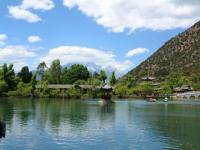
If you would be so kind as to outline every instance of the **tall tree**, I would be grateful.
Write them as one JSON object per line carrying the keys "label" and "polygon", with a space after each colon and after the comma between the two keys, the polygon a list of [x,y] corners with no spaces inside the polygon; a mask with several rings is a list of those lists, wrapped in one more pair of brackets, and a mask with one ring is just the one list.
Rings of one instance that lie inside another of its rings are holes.
{"label": "tall tree", "polygon": [[54,84],[60,84],[61,82],[61,76],[62,66],[60,65],[60,61],[61,60],[57,59],[53,61],[49,69],[49,83]]}
{"label": "tall tree", "polygon": [[67,74],[67,82],[70,84],[72,84],[78,80],[86,80],[84,81],[88,80],[88,79],[90,76],[88,69],[83,65],[79,64],[75,64],[73,65],[68,69]]}
{"label": "tall tree", "polygon": [[6,82],[7,86],[7,90],[14,90],[16,88],[17,82],[15,78],[15,73],[13,68],[13,64],[7,65],[8,64],[4,64],[2,67],[1,76],[2,80],[4,80]]}
{"label": "tall tree", "polygon": [[68,76],[67,78],[68,68],[66,66],[62,68],[62,74],[61,79],[63,84],[66,84],[67,82]]}
{"label": "tall tree", "polygon": [[47,66],[45,62],[44,61],[40,63],[39,64],[37,68],[37,70],[42,70],[40,69],[44,70],[46,67],[47,69]]}
{"label": "tall tree", "polygon": [[37,80],[36,79],[36,75],[35,73],[32,77],[31,82],[32,89],[32,93],[33,95],[36,88]]}
{"label": "tall tree", "polygon": [[32,72],[30,72],[28,66],[24,66],[24,68],[23,66],[21,70],[18,74],[18,78],[19,76],[21,78],[23,83],[30,83],[30,82],[32,78]]}
{"label": "tall tree", "polygon": [[110,80],[109,83],[110,81],[110,85],[112,85],[116,84],[117,79],[116,81],[116,79],[115,72],[112,72],[112,73],[109,80]]}
{"label": "tall tree", "polygon": [[103,69],[102,71],[101,69],[99,77],[101,81],[105,83],[106,78],[107,79],[106,73]]}
{"label": "tall tree", "polygon": [[48,68],[45,62],[43,61],[42,63],[41,61],[37,67],[37,71],[36,80],[41,81],[43,77],[43,76],[45,73],[45,69],[47,69]]}

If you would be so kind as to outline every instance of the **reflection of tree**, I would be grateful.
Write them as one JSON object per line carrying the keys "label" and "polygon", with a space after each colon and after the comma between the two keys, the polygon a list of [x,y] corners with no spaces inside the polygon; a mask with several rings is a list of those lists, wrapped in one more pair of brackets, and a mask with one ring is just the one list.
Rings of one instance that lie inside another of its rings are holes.
{"label": "reflection of tree", "polygon": [[[105,123],[106,120],[109,122],[107,123],[114,122],[115,116],[114,117],[115,109],[115,104],[113,103],[105,103],[105,104],[101,106],[100,111],[101,111],[100,114],[100,118],[103,124],[104,123]],[[111,120],[113,121],[110,121]]]}
{"label": "reflection of tree", "polygon": [[46,99],[41,99],[43,100],[36,101],[36,111],[37,121],[41,124],[39,124],[41,128],[45,128],[46,123],[48,120],[48,109],[50,105],[50,100]]}
{"label": "reflection of tree", "polygon": [[53,128],[59,128],[61,124],[65,122],[65,121],[69,121],[69,124],[71,124],[73,128],[79,128],[83,126],[87,120],[87,105],[86,105],[80,101],[72,100],[68,101],[66,100],[62,100],[54,99],[52,100],[48,100],[48,107],[46,107],[47,103],[43,102],[43,103],[41,107],[44,110],[41,110],[41,114],[43,114],[42,118],[46,118],[47,116],[50,118],[48,118]]}
{"label": "reflection of tree", "polygon": [[87,104],[80,102],[82,101],[77,101],[73,100],[69,102],[69,106],[67,108],[67,110],[66,110],[69,115],[69,120],[71,125],[76,128],[80,128],[84,126],[88,118],[87,114],[88,110]]}
{"label": "reflection of tree", "polygon": [[29,100],[25,99],[17,99],[14,101],[13,102],[15,105],[15,109],[17,109],[18,110],[16,114],[16,116],[20,119],[21,123],[21,124],[26,125],[30,119],[35,116],[35,104],[34,100],[28,99]]}
{"label": "reflection of tree", "polygon": [[1,100],[0,103],[0,120],[5,120],[9,126],[10,125],[12,124],[13,113],[14,115],[13,107],[14,107],[12,102],[7,99],[3,100]]}
{"label": "reflection of tree", "polygon": [[105,103],[103,106],[102,104],[101,111],[103,114],[113,114],[114,113],[115,105],[114,103]]}
{"label": "reflection of tree", "polygon": [[0,139],[3,138],[5,138],[6,130],[6,126],[5,122],[1,121],[0,122]]}
{"label": "reflection of tree", "polygon": [[59,100],[51,100],[49,104],[49,108],[48,112],[49,118],[50,121],[52,126],[55,128],[55,127],[58,128],[60,126],[61,122],[61,118],[63,117],[62,115],[63,107],[63,103]]}

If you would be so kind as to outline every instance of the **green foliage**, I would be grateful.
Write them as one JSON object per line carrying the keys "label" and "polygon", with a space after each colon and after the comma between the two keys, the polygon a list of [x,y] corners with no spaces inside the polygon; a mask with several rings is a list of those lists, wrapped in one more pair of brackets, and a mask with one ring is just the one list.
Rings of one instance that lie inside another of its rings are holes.
{"label": "green foliage", "polygon": [[100,71],[99,79],[103,82],[105,83],[106,78],[107,80],[106,72],[103,70]]}
{"label": "green foliage", "polygon": [[127,86],[125,85],[117,85],[114,90],[114,95],[115,95],[120,98],[126,97],[127,95]]}
{"label": "green foliage", "polygon": [[130,74],[128,74],[127,77],[127,83],[128,87],[136,86],[135,85],[135,78]]}
{"label": "green foliage", "polygon": [[22,82],[19,82],[17,86],[17,90],[13,91],[9,91],[7,94],[7,96],[15,96],[28,97],[32,95],[32,88],[31,84],[26,84]]}
{"label": "green foliage", "polygon": [[4,93],[5,91],[6,93],[7,86],[6,82],[4,80],[0,80],[0,95],[1,97]]}
{"label": "green foliage", "polygon": [[1,80],[4,80],[6,82],[7,86],[7,87],[6,91],[10,90],[14,90],[16,88],[17,82],[15,78],[15,71],[14,73],[13,65],[11,64],[9,65],[5,64],[2,66],[1,75]]}
{"label": "green foliage", "polygon": [[36,75],[35,73],[32,77],[31,84],[32,88],[32,92],[34,96],[34,92],[36,88],[37,83],[36,79]]}
{"label": "green foliage", "polygon": [[171,94],[173,91],[173,89],[171,88],[169,83],[167,82],[162,82],[161,85],[161,91],[160,89],[159,94]]}
{"label": "green foliage", "polygon": [[67,67],[63,67],[62,69],[62,73],[61,78],[63,84],[67,84],[68,76],[67,78],[68,68]]}
{"label": "green foliage", "polygon": [[81,98],[81,93],[80,89],[78,89],[74,87],[71,88],[67,90],[67,94],[69,98]]}
{"label": "green foliage", "polygon": [[169,76],[169,83],[171,87],[171,88],[183,86],[181,85],[190,85],[191,84],[191,80],[186,76],[178,73],[171,73]]}
{"label": "green foliage", "polygon": [[78,85],[84,85],[88,84],[88,82],[84,80],[78,80],[73,84]]}
{"label": "green foliage", "polygon": [[98,79],[100,78],[93,78],[95,77],[89,79],[89,84],[92,85],[97,86],[101,85],[101,80]]}
{"label": "green foliage", "polygon": [[100,74],[96,72],[93,73],[93,78],[99,78]]}
{"label": "green foliage", "polygon": [[115,85],[117,81],[115,76],[115,72],[112,72],[111,76],[110,77],[110,85]]}
{"label": "green foliage", "polygon": [[55,98],[56,97],[61,97],[62,95],[61,91],[58,89],[51,89],[49,93],[49,97]]}
{"label": "green foliage", "polygon": [[17,92],[19,96],[27,97],[31,95],[32,95],[32,88],[31,84],[26,84],[22,82],[20,82],[19,84],[18,82],[17,88]]}
{"label": "green foliage", "polygon": [[133,93],[131,94],[134,94],[144,97],[147,95],[151,95],[155,92],[153,87],[152,84],[153,83],[146,82],[142,82],[140,83],[135,87],[134,87],[129,90]]}
{"label": "green foliage", "polygon": [[62,66],[60,64],[60,60],[56,59],[58,60],[54,60],[51,65],[49,69],[49,83],[52,84],[60,84],[61,82],[61,76]]}
{"label": "green foliage", "polygon": [[32,72],[29,72],[29,70],[28,66],[24,66],[24,68],[23,66],[21,70],[18,74],[18,78],[19,76],[22,80],[22,82],[26,83],[30,83],[32,76]]}
{"label": "green foliage", "polygon": [[40,97],[44,97],[42,98],[49,97],[50,97],[50,89],[48,87],[48,81],[43,81],[39,83],[41,86],[41,88],[40,89],[36,89],[34,92],[35,96]]}
{"label": "green foliage", "polygon": [[87,67],[84,66],[80,64],[75,64],[73,65],[68,69],[67,74],[67,82],[68,84],[72,84],[76,82],[78,80],[83,80],[87,81],[89,79],[90,75],[89,71],[88,71]]}

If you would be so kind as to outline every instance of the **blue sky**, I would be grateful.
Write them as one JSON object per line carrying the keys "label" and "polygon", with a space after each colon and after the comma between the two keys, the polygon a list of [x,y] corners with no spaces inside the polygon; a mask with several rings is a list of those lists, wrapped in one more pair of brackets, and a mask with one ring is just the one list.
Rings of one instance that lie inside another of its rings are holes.
{"label": "blue sky", "polygon": [[[53,59],[60,59],[62,64],[74,63],[93,64],[103,69],[115,70],[120,76],[139,64],[152,54],[169,39],[187,28],[200,19],[200,4],[198,0],[185,1],[173,0],[155,0],[155,5],[146,0],[141,0],[141,2],[125,0],[47,0],[0,0],[0,64],[5,63],[14,63],[16,71],[26,64],[33,70],[40,61],[44,61],[49,65]],[[94,69],[90,64],[90,69]]]}

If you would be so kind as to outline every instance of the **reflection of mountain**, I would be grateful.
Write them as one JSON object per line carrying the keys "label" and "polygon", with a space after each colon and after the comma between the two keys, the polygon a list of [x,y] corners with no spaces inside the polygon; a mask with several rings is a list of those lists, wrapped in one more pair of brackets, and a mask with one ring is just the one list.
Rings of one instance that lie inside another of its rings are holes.
{"label": "reflection of mountain", "polygon": [[[167,134],[170,138],[171,142],[179,144],[179,147],[184,150],[199,150],[200,146],[199,142],[200,136],[197,132],[199,133],[200,122],[199,113],[200,107],[195,105],[196,104],[190,105],[179,105],[176,104],[172,105],[168,105],[167,109],[168,113],[163,116],[159,115],[158,117],[157,115],[157,121],[155,124],[160,132],[162,134],[166,136]],[[196,113],[193,112],[195,111]]]}
{"label": "reflection of mountain", "polygon": [[129,108],[130,112],[129,116],[133,116],[137,117],[136,123],[141,125],[143,132],[147,129],[149,130],[149,135],[151,135],[151,139],[149,140],[154,140],[159,137],[161,141],[165,142],[165,145],[162,145],[164,150],[164,146],[168,149],[174,149],[191,150],[189,149],[199,150],[200,148],[199,142],[200,136],[200,134],[198,134],[200,125],[200,120],[199,115],[200,111],[200,105],[196,104],[168,104],[164,103],[166,104],[155,104],[151,105],[151,104],[142,105],[138,104],[130,105]]}

